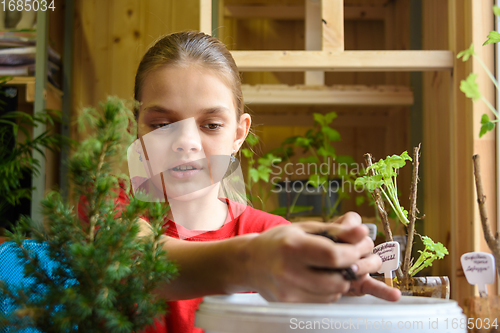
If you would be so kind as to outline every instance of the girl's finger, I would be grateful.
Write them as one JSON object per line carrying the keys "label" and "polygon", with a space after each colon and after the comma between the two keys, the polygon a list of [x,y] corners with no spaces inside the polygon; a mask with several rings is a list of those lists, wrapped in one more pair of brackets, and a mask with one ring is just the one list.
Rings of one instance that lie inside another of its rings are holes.
{"label": "girl's finger", "polygon": [[380,258],[380,256],[371,254],[366,257],[361,259],[356,263],[357,267],[357,275],[361,276],[361,275],[378,272],[377,271],[381,266],[382,262]]}

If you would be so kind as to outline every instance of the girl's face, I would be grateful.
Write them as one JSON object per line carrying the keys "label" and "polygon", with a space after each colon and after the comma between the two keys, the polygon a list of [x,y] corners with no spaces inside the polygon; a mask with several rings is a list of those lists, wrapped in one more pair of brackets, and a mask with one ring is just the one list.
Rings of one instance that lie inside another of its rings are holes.
{"label": "girl's face", "polygon": [[[138,121],[138,134],[142,141],[152,167],[150,176],[157,189],[161,190],[164,183],[168,197],[177,198],[211,187],[219,180],[226,170],[230,155],[238,150],[246,138],[250,125],[250,116],[244,113],[237,122],[233,93],[218,76],[198,65],[183,66],[166,66],[155,70],[147,76],[142,87],[141,104]],[[160,176],[160,172],[163,176],[163,184]],[[223,154],[227,158],[220,158]]]}

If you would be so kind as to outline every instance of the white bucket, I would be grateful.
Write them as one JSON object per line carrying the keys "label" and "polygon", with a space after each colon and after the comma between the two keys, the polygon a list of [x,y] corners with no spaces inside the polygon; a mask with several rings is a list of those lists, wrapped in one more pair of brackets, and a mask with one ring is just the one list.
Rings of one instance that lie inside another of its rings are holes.
{"label": "white bucket", "polygon": [[466,318],[461,309],[455,301],[442,299],[404,296],[397,302],[388,302],[369,295],[358,297],[343,297],[337,302],[330,304],[300,304],[267,302],[258,294],[235,294],[227,296],[215,296],[205,297],[197,313],[195,326],[203,329],[208,333],[250,333],[309,332],[402,332],[406,333],[415,332],[432,332],[436,333],[455,332],[466,332]]}

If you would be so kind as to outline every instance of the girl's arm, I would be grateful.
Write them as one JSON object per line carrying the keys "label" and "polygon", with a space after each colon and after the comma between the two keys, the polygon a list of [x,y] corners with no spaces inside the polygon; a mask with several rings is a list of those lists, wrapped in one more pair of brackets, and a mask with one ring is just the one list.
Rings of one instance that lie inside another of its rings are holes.
{"label": "girl's arm", "polygon": [[[192,242],[166,237],[162,245],[168,253],[168,257],[178,265],[179,273],[178,277],[160,288],[159,293],[170,300],[190,299],[213,294],[225,294],[237,292],[256,291],[269,301],[301,302],[323,303],[335,301],[351,289],[351,283],[347,281],[338,273],[329,273],[313,268],[338,268],[353,267],[365,281],[367,273],[378,269],[381,263],[378,256],[369,256],[374,244],[367,236],[367,230],[357,222],[357,214],[346,214],[339,223],[326,224],[318,222],[308,222],[275,227],[260,234],[249,234],[218,241]],[[389,300],[397,300],[400,292],[377,284],[367,283],[364,288],[358,289]],[[326,230],[348,243],[344,244],[335,243],[324,237],[311,234]],[[148,233],[145,225],[143,235]]]}

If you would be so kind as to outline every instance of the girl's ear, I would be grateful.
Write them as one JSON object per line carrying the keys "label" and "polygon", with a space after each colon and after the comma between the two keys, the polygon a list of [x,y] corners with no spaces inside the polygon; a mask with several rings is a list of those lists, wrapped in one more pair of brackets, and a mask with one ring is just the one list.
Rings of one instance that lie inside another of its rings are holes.
{"label": "girl's ear", "polygon": [[233,147],[235,151],[238,151],[244,142],[249,132],[249,131],[251,124],[251,116],[247,113],[243,113],[240,118],[239,123],[237,126],[236,136],[234,142]]}

